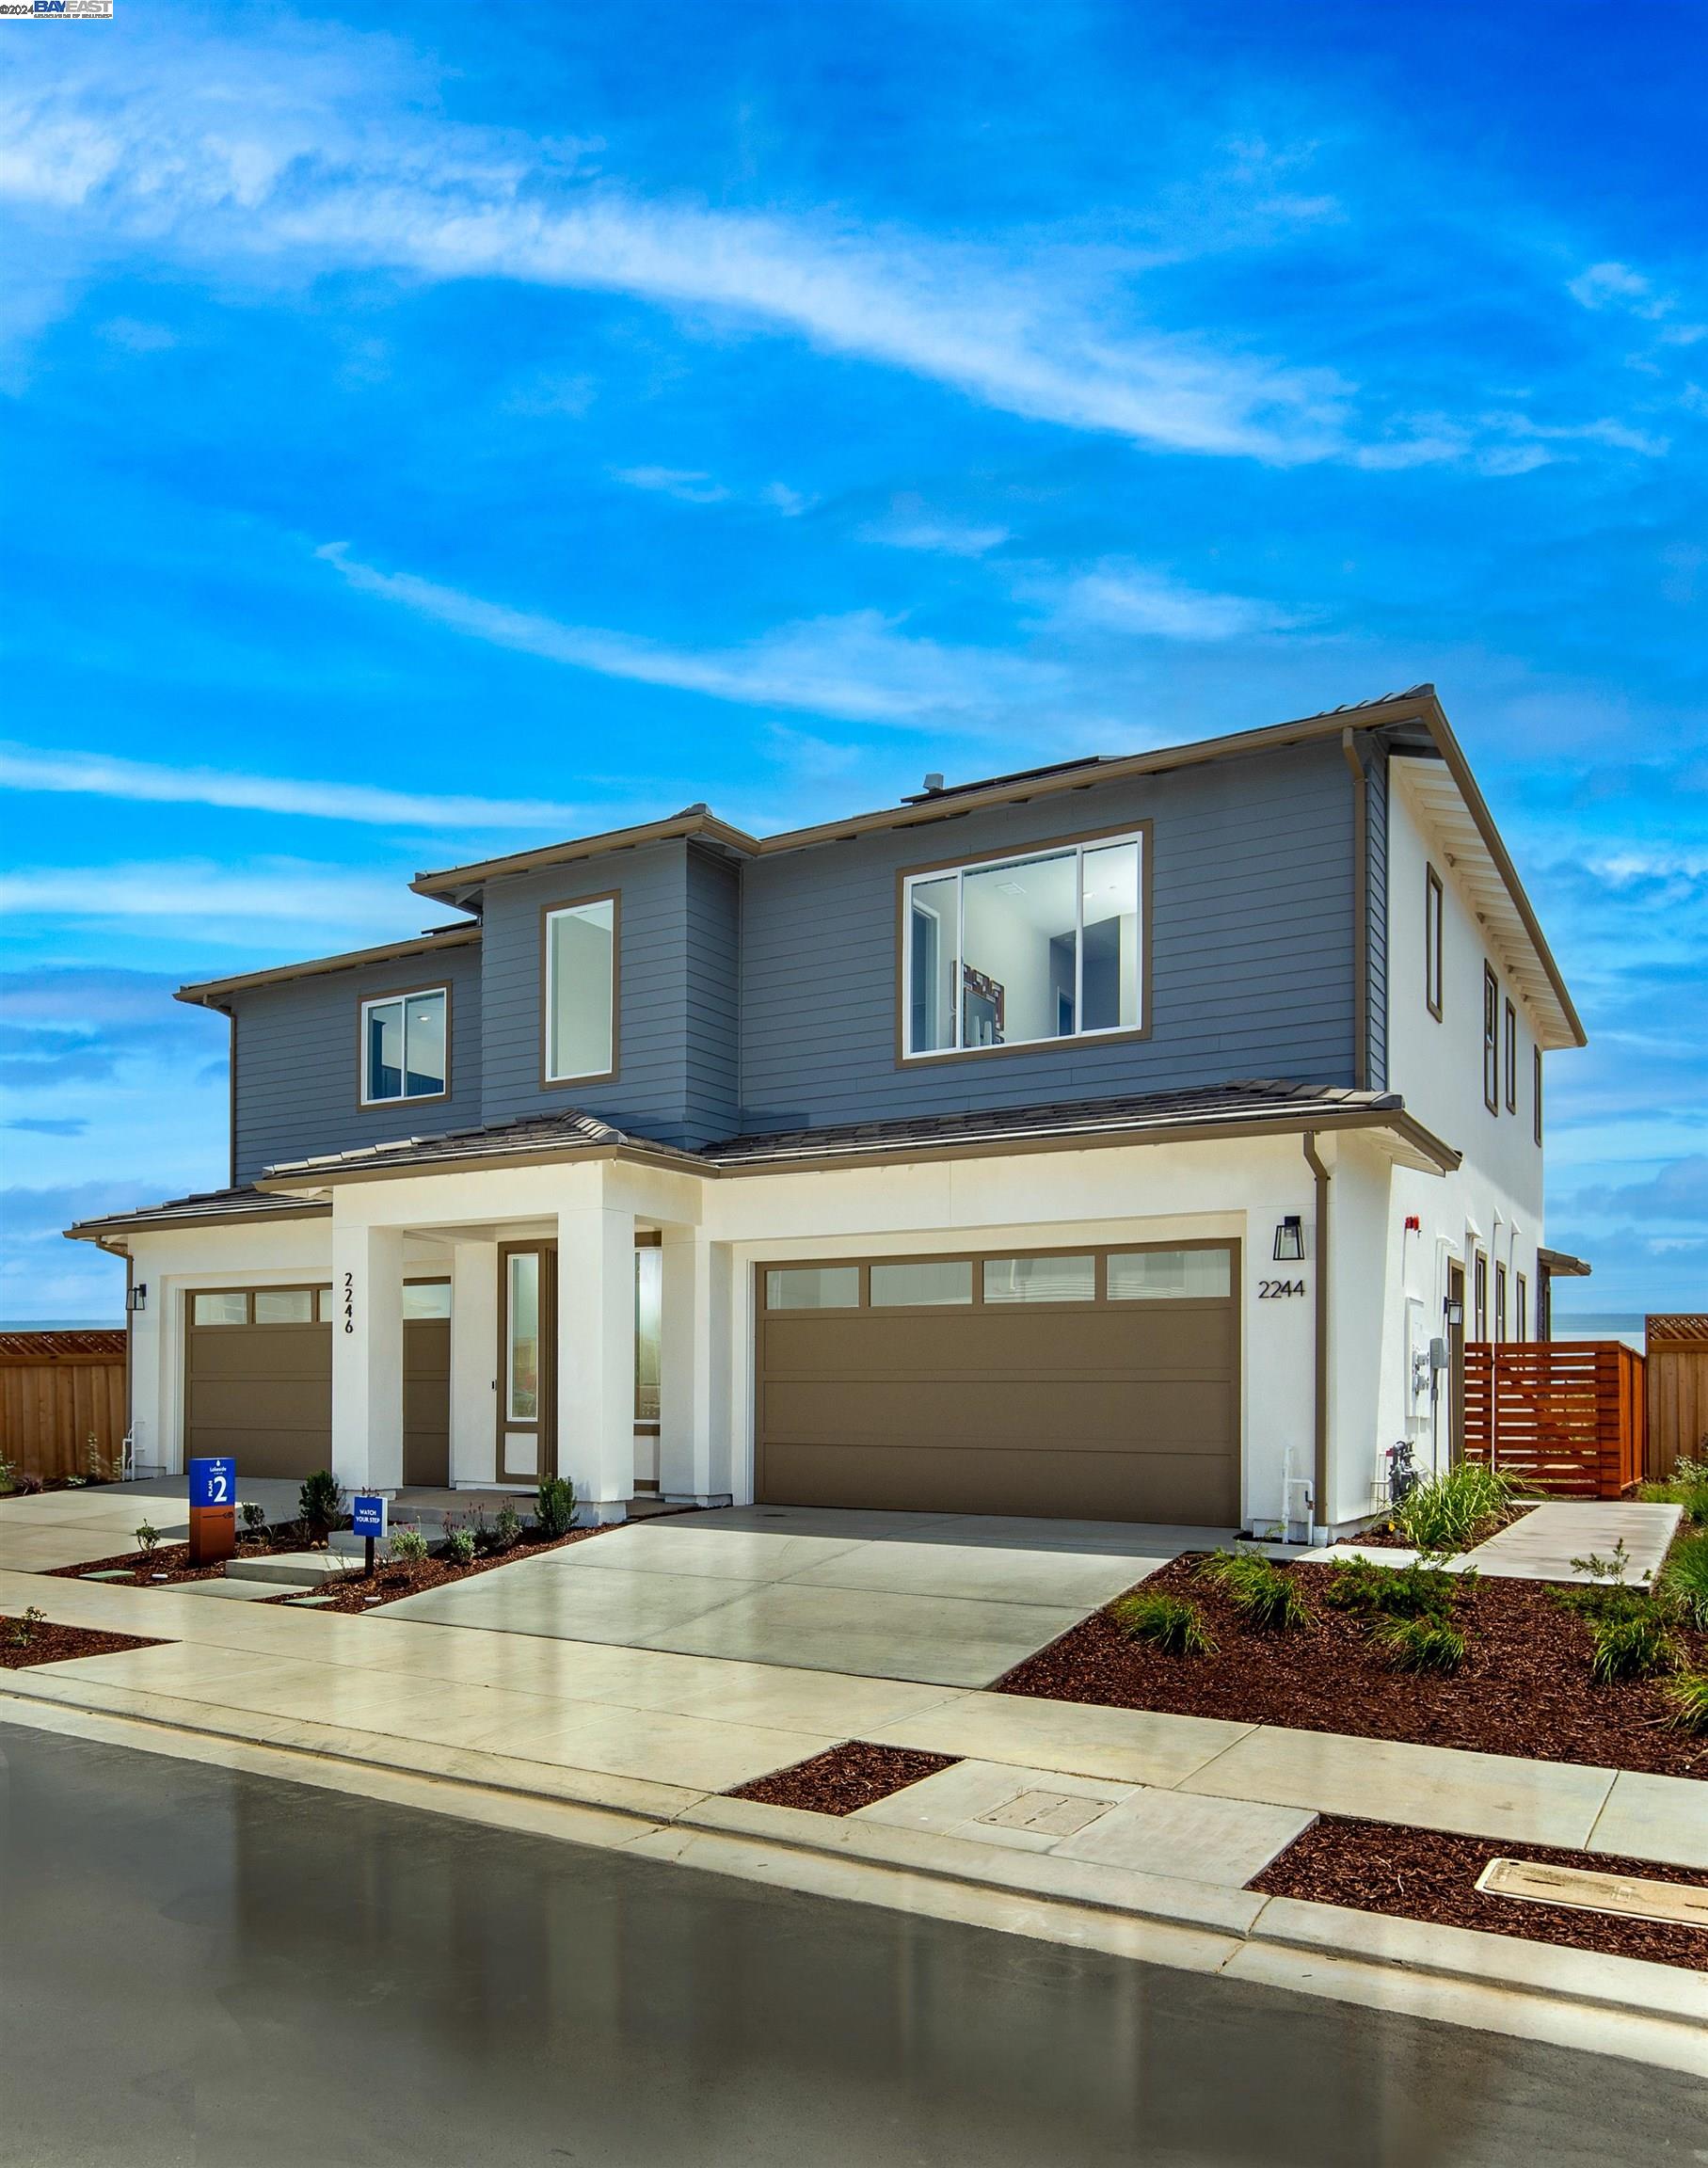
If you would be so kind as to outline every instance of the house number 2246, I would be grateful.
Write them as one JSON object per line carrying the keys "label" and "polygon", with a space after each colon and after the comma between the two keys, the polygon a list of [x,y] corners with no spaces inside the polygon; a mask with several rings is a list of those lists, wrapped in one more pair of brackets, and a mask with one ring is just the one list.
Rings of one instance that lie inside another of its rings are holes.
{"label": "house number 2246", "polygon": [[1265,1279],[1259,1282],[1259,1299],[1270,1299],[1305,1295],[1306,1290],[1303,1279],[1286,1280]]}
{"label": "house number 2246", "polygon": [[353,1335],[355,1331],[354,1318],[354,1274],[347,1271],[343,1276],[343,1299],[342,1303],[343,1328],[345,1334]]}

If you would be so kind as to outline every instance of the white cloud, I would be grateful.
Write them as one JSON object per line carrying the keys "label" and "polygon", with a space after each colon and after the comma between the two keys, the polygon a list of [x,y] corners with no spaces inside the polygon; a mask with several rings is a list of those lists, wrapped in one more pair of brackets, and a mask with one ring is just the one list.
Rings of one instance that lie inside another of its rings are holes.
{"label": "white cloud", "polygon": [[1211,644],[1285,630],[1299,621],[1274,604],[1258,598],[1194,590],[1144,568],[1109,560],[1058,590],[1057,608],[1061,616],[1111,630],[1184,643]]}
{"label": "white cloud", "polygon": [[802,710],[843,720],[879,725],[982,725],[1013,708],[1053,702],[1065,691],[1065,675],[1055,666],[1021,656],[948,646],[904,634],[876,612],[860,612],[782,626],[743,646],[697,651],[668,646],[618,631],[578,626],[519,611],[407,574],[388,574],[351,559],[343,545],[327,545],[317,552],[359,591],[391,601],[477,639],[599,675],[661,686],[748,705]]}
{"label": "white cloud", "polygon": [[982,523],[933,513],[917,504],[904,502],[894,506],[888,518],[870,524],[862,530],[865,538],[886,546],[956,556],[980,557],[1009,539],[1008,530],[995,523]]}
{"label": "white cloud", "polygon": [[383,825],[439,828],[539,828],[560,832],[575,827],[584,817],[583,809],[558,802],[402,792],[347,782],[255,776],[204,768],[178,768],[83,752],[54,753],[0,742],[0,785],[15,789],[102,796],[142,803],[177,803]]}
{"label": "white cloud", "polygon": [[803,339],[821,350],[905,370],[1012,414],[1181,450],[1287,463],[1347,451],[1347,389],[1325,371],[1299,371],[1145,326],[1098,260],[1074,251],[950,246],[900,233],[877,237],[835,220],[734,213],[686,200],[655,200],[575,171],[577,152],[484,131],[375,121],[376,88],[349,58],[213,43],[88,57],[77,71],[21,68],[0,94],[0,200],[86,215],[79,245],[97,251],[137,240],[191,259],[310,274],[331,265],[383,266],[433,279],[493,279],[616,293]]}
{"label": "white cloud", "polygon": [[1585,308],[1595,310],[1618,306],[1643,316],[1658,316],[1672,305],[1668,299],[1656,295],[1649,279],[1618,262],[1604,262],[1592,265],[1568,283],[1568,292]]}
{"label": "white cloud", "polygon": [[396,877],[361,875],[337,867],[282,857],[265,857],[236,865],[195,859],[121,863],[100,867],[24,867],[0,875],[0,914],[101,923],[140,921],[185,925],[209,943],[247,945],[261,926],[332,932],[350,947],[369,936],[401,938],[414,932],[423,910]]}
{"label": "white cloud", "polygon": [[703,471],[676,470],[654,466],[614,470],[615,479],[639,489],[663,494],[693,504],[707,505],[727,501],[730,491]]}

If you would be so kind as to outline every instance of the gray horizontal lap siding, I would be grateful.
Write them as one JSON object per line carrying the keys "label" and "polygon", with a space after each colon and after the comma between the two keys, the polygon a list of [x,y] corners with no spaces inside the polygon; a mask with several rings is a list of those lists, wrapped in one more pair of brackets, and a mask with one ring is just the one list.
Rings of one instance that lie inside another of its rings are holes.
{"label": "gray horizontal lap siding", "polygon": [[[735,964],[738,910],[735,876],[711,858],[677,841],[491,883],[485,895],[484,1120],[487,1123],[579,1108],[660,1141],[690,1145],[732,1133],[736,1105]],[[612,891],[620,896],[618,1074],[609,1082],[544,1087],[540,1076],[542,1016],[540,913],[546,906]]]}
{"label": "gray horizontal lap siding", "polygon": [[[435,1135],[477,1124],[481,1118],[481,984],[478,942],[379,964],[278,982],[233,996],[237,1036],[235,1177],[244,1184],[276,1162],[371,1145],[402,1136]],[[359,1102],[359,1047],[360,1002],[379,992],[443,983],[452,987],[451,1097],[363,1108]]]}
{"label": "gray horizontal lap siding", "polygon": [[[1337,743],[1141,778],[749,863],[744,873],[742,940],[742,1128],[759,1129],[1006,1106],[1267,1076],[1349,1087],[1353,1082],[1353,869],[1349,773]],[[948,1061],[896,1064],[897,871],[943,858],[1002,853],[1147,819],[1153,821],[1150,1038],[1100,1044],[1089,1040]]]}
{"label": "gray horizontal lap siding", "polygon": [[1367,790],[1367,843],[1368,864],[1367,901],[1368,977],[1368,1086],[1379,1091],[1387,1089],[1388,940],[1388,874],[1387,870],[1389,762],[1385,746],[1378,740],[1370,744]]}

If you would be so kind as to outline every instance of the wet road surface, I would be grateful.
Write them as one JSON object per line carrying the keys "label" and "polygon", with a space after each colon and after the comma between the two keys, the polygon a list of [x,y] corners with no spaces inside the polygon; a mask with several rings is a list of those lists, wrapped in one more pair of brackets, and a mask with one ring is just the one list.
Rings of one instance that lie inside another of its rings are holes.
{"label": "wet road surface", "polygon": [[1678,2075],[692,1872],[320,1791],[0,1724],[0,2164],[26,2168],[486,2163],[856,2168],[1205,2163],[1370,2168],[1708,2161],[1705,2088]]}

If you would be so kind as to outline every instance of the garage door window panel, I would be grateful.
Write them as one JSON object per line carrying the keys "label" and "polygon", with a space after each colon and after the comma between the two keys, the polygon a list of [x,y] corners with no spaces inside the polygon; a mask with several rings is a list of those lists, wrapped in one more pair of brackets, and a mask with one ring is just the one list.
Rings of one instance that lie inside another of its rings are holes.
{"label": "garage door window panel", "polygon": [[1096,1259],[1093,1254],[1066,1256],[1023,1256],[985,1259],[982,1267],[982,1292],[985,1304],[1092,1302],[1096,1295]]}
{"label": "garage door window panel", "polygon": [[1231,1258],[1226,1249],[1185,1249],[1110,1253],[1108,1260],[1108,1291],[1110,1301],[1148,1300],[1226,1299],[1231,1289]]}
{"label": "garage door window panel", "polygon": [[192,1321],[196,1327],[244,1326],[248,1323],[248,1295],[244,1292],[218,1292],[215,1293],[197,1293],[192,1299]]}
{"label": "garage door window panel", "polygon": [[870,1267],[870,1301],[873,1308],[970,1305],[973,1300],[973,1270],[970,1259],[874,1263]]}
{"label": "garage door window panel", "polygon": [[286,1288],[282,1289],[257,1289],[253,1297],[253,1320],[256,1325],[307,1325],[315,1322],[315,1290],[309,1288]]}
{"label": "garage door window panel", "polygon": [[859,1266],[822,1267],[797,1267],[767,1270],[766,1279],[766,1307],[777,1311],[807,1311],[857,1308],[861,1299]]}

